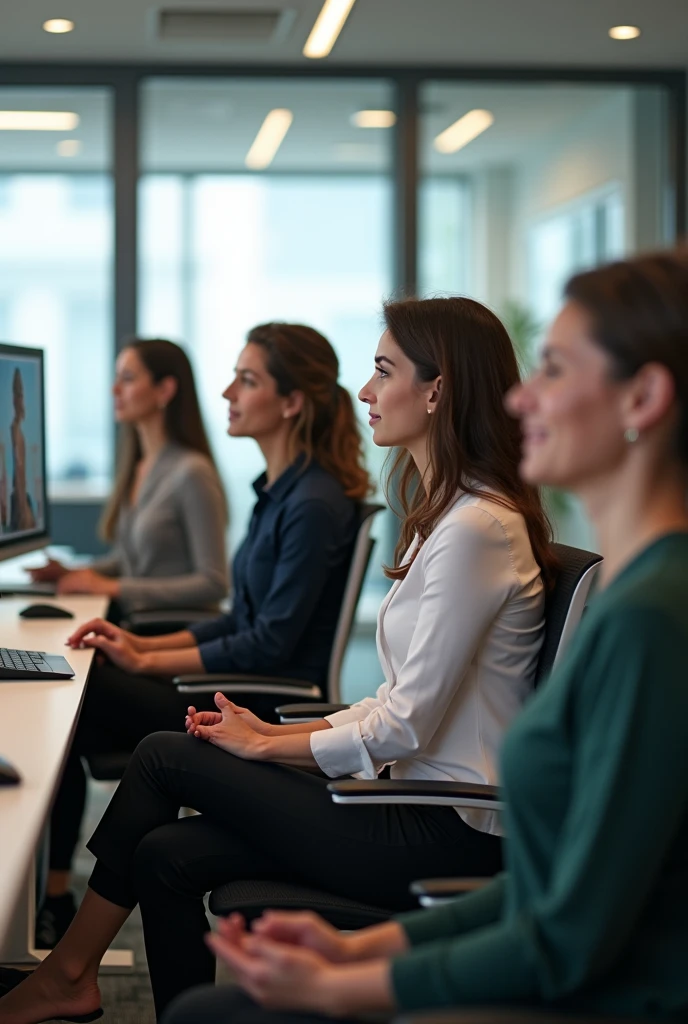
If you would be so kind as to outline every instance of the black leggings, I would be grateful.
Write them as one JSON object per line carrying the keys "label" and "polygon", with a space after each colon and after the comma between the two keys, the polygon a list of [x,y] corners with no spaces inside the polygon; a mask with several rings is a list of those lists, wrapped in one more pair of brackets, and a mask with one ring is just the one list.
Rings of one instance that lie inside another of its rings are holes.
{"label": "black leggings", "polygon": [[[396,911],[416,905],[407,889],[414,878],[448,875],[492,875],[501,868],[500,839],[471,829],[453,809],[410,806],[336,806],[330,798],[325,777],[282,765],[243,760],[188,735],[157,733],[140,742],[118,789],[88,846],[98,861],[90,881],[91,889],[124,908],[140,903],[153,992],[158,1014],[178,994],[193,985],[214,980],[214,959],[202,940],[208,926],[203,903],[203,894],[225,882],[256,879],[297,882]],[[180,806],[195,808],[201,815],[177,819]]]}
{"label": "black leggings", "polygon": [[190,702],[203,709],[213,708],[212,694],[195,695],[179,694],[169,679],[136,676],[106,663],[94,664],[88,682],[84,702],[51,813],[50,830],[50,868],[56,870],[70,870],[75,850],[79,840],[87,793],[87,776],[82,760],[92,754],[121,752],[132,753],[142,738],[160,729],[183,731],[186,709]]}

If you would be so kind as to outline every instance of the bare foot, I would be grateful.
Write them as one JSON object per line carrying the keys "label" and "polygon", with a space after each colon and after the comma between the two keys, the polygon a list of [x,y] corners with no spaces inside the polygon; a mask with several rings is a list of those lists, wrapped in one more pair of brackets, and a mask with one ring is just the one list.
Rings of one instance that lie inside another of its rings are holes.
{"label": "bare foot", "polygon": [[101,999],[96,979],[91,977],[72,981],[50,970],[46,962],[0,1000],[0,1024],[35,1024],[52,1018],[73,1017],[91,1014],[99,1008]]}

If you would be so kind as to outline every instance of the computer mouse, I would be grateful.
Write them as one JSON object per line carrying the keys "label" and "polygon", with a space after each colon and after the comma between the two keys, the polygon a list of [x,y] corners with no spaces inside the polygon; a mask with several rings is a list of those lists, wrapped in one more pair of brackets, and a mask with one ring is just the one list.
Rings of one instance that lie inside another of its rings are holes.
{"label": "computer mouse", "polygon": [[27,606],[19,612],[20,616],[26,618],[75,618],[74,613],[57,605],[36,603]]}
{"label": "computer mouse", "polygon": [[19,773],[10,762],[0,756],[0,786],[9,785],[18,785],[21,781],[21,777]]}

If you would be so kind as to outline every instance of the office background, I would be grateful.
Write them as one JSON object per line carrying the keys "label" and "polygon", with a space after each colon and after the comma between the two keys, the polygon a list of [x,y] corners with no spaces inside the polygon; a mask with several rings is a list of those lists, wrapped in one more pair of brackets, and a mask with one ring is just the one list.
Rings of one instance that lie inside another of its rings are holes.
{"label": "office background", "polygon": [[[4,12],[0,50],[0,110],[61,110],[77,116],[60,131],[0,131],[0,338],[47,349],[48,461],[54,539],[85,552],[99,550],[94,528],[112,477],[115,443],[110,390],[115,352],[127,335],[165,336],[185,344],[193,360],[205,415],[231,504],[231,545],[243,534],[254,497],[249,482],[261,469],[255,444],[226,439],[226,405],[220,397],[248,328],[268,319],[302,320],[324,331],[339,353],[343,383],[355,393],[368,375],[379,331],[382,296],[462,292],[486,302],[508,322],[526,365],[558,300],[562,283],[576,268],[673,241],[684,232],[686,200],[685,74],[688,9],[673,0],[632,0],[611,12],[594,5],[553,5],[534,0],[457,3],[452,0],[358,0],[333,54],[325,61],[305,61],[300,51],[320,5],[317,0],[214,4],[215,18],[201,1],[150,9],[132,0],[107,6],[72,0],[57,13],[74,18],[77,28],[67,36],[48,36],[39,27],[48,10],[31,3]],[[260,171],[246,166],[247,151],[268,111],[290,109],[294,119],[271,164]],[[488,110],[495,120],[488,129],[456,152],[442,152],[436,138],[454,121],[473,110]],[[371,620],[386,585],[378,564],[391,556],[395,531],[391,515],[383,526],[361,618]],[[570,501],[554,503],[559,538],[584,545],[593,543],[581,513]],[[609,39],[606,29],[618,19],[642,25],[642,36],[626,43]],[[361,127],[360,111],[383,111],[385,127]],[[368,445],[371,468],[379,474],[385,454]]]}

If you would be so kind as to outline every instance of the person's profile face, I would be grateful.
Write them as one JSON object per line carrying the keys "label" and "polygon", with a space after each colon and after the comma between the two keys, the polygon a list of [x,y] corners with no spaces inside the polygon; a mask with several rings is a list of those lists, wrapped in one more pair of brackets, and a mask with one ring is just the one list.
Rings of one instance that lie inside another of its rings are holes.
{"label": "person's profile face", "polygon": [[521,476],[531,484],[552,486],[578,491],[596,478],[609,473],[623,457],[625,448],[622,408],[624,384],[613,379],[609,357],[592,338],[590,317],[582,307],[568,301],[550,327],[542,351],[539,367],[529,380],[513,388],[506,397],[507,409],[520,419],[523,431]]}
{"label": "person's profile face", "polygon": [[428,431],[428,402],[433,386],[418,383],[415,364],[406,356],[387,329],[380,338],[375,355],[375,370],[372,376],[359,392],[358,398],[369,405],[369,422],[373,432],[373,442],[380,447],[413,447]]}
{"label": "person's profile face", "polygon": [[159,393],[151,374],[133,347],[128,347],[123,349],[117,358],[113,388],[115,418],[117,422],[134,424],[145,420],[159,411],[160,399]]}
{"label": "person's profile face", "polygon": [[288,400],[278,394],[276,381],[268,371],[264,349],[260,345],[249,342],[240,353],[236,365],[234,378],[222,394],[229,403],[228,424],[228,434],[233,437],[251,437],[259,440],[284,429],[285,415],[289,405]]}

